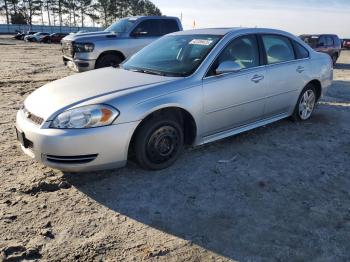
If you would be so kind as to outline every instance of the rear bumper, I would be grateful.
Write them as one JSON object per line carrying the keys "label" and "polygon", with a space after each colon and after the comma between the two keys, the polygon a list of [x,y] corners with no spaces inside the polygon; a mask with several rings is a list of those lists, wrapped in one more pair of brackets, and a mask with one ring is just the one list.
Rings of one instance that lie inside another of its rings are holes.
{"label": "rear bumper", "polygon": [[63,171],[80,172],[116,168],[124,166],[127,160],[129,144],[133,133],[140,121],[134,122],[87,129],[57,129],[43,128],[31,122],[23,116],[22,112],[18,110],[16,122],[16,126],[19,131],[24,133],[26,139],[30,141],[31,146],[27,148],[21,145],[22,150],[28,155],[43,164]]}
{"label": "rear bumper", "polygon": [[83,72],[95,69],[95,64],[96,60],[89,60],[75,59],[70,57],[64,56],[63,57],[63,62],[65,66],[76,72]]}

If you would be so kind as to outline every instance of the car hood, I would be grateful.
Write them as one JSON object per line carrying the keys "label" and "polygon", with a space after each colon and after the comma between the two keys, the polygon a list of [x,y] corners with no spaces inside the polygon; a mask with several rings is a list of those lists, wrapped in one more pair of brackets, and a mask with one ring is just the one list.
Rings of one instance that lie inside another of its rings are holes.
{"label": "car hood", "polygon": [[176,78],[132,72],[126,70],[109,67],[95,70],[84,73],[77,74],[49,83],[38,89],[28,96],[24,103],[25,108],[35,115],[47,120],[49,120],[59,111],[64,110],[99,97],[112,94],[116,97],[122,93],[133,91],[133,89],[147,87],[164,82],[175,80]]}
{"label": "car hood", "polygon": [[99,31],[97,32],[91,32],[75,34],[71,34],[64,37],[64,41],[76,41],[80,42],[95,41],[107,39],[111,38],[115,38],[119,35],[114,33],[106,31]]}

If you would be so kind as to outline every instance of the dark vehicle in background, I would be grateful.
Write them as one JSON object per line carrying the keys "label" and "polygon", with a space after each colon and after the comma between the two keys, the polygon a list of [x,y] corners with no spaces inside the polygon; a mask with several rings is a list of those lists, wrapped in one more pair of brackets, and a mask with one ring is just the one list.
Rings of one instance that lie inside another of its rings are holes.
{"label": "dark vehicle in background", "polygon": [[340,55],[341,49],[341,42],[338,36],[333,34],[321,34],[319,35],[301,35],[300,38],[311,47],[316,51],[329,54],[332,59],[334,66],[336,62]]}
{"label": "dark vehicle in background", "polygon": [[33,35],[38,32],[32,31],[27,31],[26,33],[24,32],[17,32],[17,33],[14,37],[15,39],[20,40],[24,40],[24,37],[28,35]]}
{"label": "dark vehicle in background", "polygon": [[350,39],[343,39],[342,42],[342,48],[346,49],[350,49]]}
{"label": "dark vehicle in background", "polygon": [[14,37],[14,39],[20,40],[24,40],[23,39],[25,35],[25,33],[23,32],[17,32],[17,33]]}
{"label": "dark vehicle in background", "polygon": [[40,42],[43,43],[60,43],[63,38],[69,34],[66,33],[54,33],[50,35],[46,35],[40,38]]}
{"label": "dark vehicle in background", "polygon": [[32,42],[39,42],[42,37],[45,36],[49,35],[49,33],[41,32],[37,32],[37,33],[30,35],[26,35],[24,38],[25,41]]}

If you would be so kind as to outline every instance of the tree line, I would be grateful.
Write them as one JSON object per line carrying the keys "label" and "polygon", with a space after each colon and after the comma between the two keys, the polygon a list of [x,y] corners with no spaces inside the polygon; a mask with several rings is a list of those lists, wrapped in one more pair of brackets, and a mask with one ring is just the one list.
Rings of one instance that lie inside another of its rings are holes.
{"label": "tree line", "polygon": [[39,23],[57,26],[79,26],[84,27],[88,18],[92,21],[93,25],[97,24],[106,27],[121,17],[140,15],[161,15],[161,11],[149,0],[0,0],[0,14],[5,16],[7,24],[25,24],[32,25],[35,18]]}

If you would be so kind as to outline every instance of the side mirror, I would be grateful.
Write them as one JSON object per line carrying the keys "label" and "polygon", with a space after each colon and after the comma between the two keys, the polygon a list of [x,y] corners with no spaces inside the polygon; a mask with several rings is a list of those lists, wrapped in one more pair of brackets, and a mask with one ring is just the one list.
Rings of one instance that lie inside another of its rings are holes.
{"label": "side mirror", "polygon": [[215,71],[216,74],[218,75],[226,73],[235,72],[237,72],[241,70],[242,68],[239,64],[233,61],[225,61],[221,63],[220,63],[218,67]]}
{"label": "side mirror", "polygon": [[321,42],[317,44],[317,47],[324,47],[325,45],[325,43],[323,42]]}

